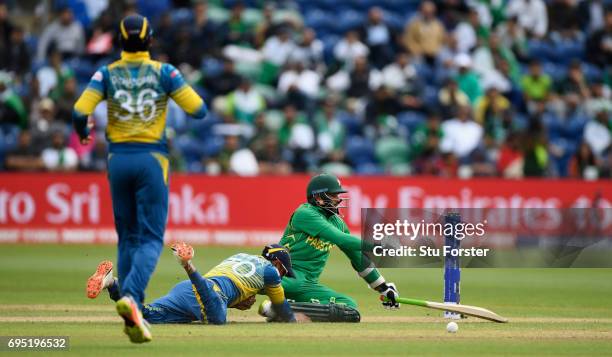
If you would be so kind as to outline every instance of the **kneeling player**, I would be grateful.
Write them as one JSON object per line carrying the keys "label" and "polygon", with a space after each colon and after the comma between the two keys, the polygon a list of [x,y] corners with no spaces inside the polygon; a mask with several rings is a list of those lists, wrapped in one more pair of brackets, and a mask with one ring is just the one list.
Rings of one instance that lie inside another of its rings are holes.
{"label": "kneeling player", "polygon": [[[362,252],[362,248],[370,245],[351,235],[347,226],[339,214],[344,199],[340,195],[347,192],[336,177],[328,174],[321,174],[312,178],[307,187],[307,202],[299,206],[291,216],[280,243],[289,250],[296,275],[296,279],[283,279],[282,284],[286,297],[291,300],[292,310],[296,313],[303,313],[313,321],[332,322],[360,322],[360,317],[356,303],[351,297],[335,291],[319,282],[319,276],[323,271],[332,248],[337,245],[349,259],[353,268],[369,287],[375,290],[384,298],[382,303],[385,308],[396,309],[399,305],[396,300],[399,294],[394,284],[386,281],[375,266]],[[266,307],[262,306],[259,313],[270,318],[275,318],[275,314],[268,314]]]}
{"label": "kneeling player", "polygon": [[273,312],[284,322],[296,322],[295,316],[285,298],[281,282],[282,276],[294,277],[289,254],[285,247],[275,244],[265,246],[261,256],[239,253],[226,259],[203,276],[198,273],[192,261],[194,251],[192,247],[184,243],[176,243],[171,248],[174,254],[189,276],[189,280],[181,281],[166,295],[145,306],[141,315],[136,307],[128,303],[122,304],[120,299],[118,281],[112,274],[112,262],[106,261],[100,263],[95,274],[90,277],[87,283],[87,294],[89,298],[96,298],[103,289],[108,289],[111,300],[118,301],[117,310],[125,321],[125,332],[133,342],[146,342],[150,340],[150,334],[147,323],[186,323],[196,321],[212,324],[222,324],[226,322],[227,308],[249,309],[255,302],[254,294],[263,293],[271,299]]}

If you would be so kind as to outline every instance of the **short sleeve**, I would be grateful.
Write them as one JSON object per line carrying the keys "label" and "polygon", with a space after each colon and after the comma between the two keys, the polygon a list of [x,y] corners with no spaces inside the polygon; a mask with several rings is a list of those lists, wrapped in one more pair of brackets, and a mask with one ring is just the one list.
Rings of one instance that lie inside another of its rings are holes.
{"label": "short sleeve", "polygon": [[186,85],[186,82],[183,77],[179,70],[170,64],[164,63],[161,68],[162,86],[166,92],[166,93],[170,94],[176,91]]}
{"label": "short sleeve", "polygon": [[281,278],[277,270],[274,266],[270,265],[267,265],[264,269],[264,285],[267,286],[275,286],[281,283]]}

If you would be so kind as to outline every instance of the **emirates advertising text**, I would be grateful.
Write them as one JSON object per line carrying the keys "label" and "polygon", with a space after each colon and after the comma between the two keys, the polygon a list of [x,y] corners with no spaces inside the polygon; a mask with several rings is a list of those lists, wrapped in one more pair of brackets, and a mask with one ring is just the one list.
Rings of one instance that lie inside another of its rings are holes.
{"label": "emirates advertising text", "polygon": [[365,257],[381,267],[441,267],[449,257],[459,258],[462,267],[590,267],[612,267],[612,208],[591,207],[593,208],[501,208],[440,209],[434,210],[420,209],[367,208],[362,210],[362,251]]}

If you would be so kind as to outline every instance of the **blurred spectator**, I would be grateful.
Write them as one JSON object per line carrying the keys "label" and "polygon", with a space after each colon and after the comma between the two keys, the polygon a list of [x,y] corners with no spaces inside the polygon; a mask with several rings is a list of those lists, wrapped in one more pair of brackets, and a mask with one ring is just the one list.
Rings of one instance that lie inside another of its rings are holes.
{"label": "blurred spectator", "polygon": [[328,99],[324,103],[322,112],[318,113],[315,121],[317,132],[317,141],[319,150],[324,154],[328,154],[334,151],[340,151],[344,146],[344,142],[346,134],[345,128],[338,118],[336,108],[336,104],[334,100]]}
{"label": "blurred spectator", "polygon": [[274,15],[275,7],[273,3],[267,3],[263,5],[262,16],[262,20],[256,25],[255,32],[255,37],[254,42],[256,48],[260,48],[268,38],[274,35],[278,29],[278,26],[275,24],[273,19]]}
{"label": "blurred spectator", "polygon": [[286,104],[283,108],[283,122],[278,132],[279,143],[284,146],[288,145],[292,133],[293,127],[296,123],[303,123],[307,121],[305,119],[294,106],[290,104]]}
{"label": "blurred spectator", "polygon": [[222,70],[217,74],[207,78],[203,78],[203,83],[210,91],[212,96],[215,97],[221,95],[226,95],[240,86],[242,79],[240,75],[236,73],[234,62],[227,58],[223,58],[222,63]]}
{"label": "blurred spectator", "polygon": [[357,31],[350,31],[346,33],[344,38],[338,42],[334,48],[334,55],[337,60],[341,63],[345,64],[347,68],[352,68],[353,65],[356,59],[366,57],[369,55],[370,50],[364,43],[360,41],[359,36]]}
{"label": "blurred spectator", "polygon": [[399,93],[420,93],[421,84],[417,74],[417,70],[415,66],[412,62],[412,58],[405,52],[401,52],[397,54],[394,62],[389,64],[382,69],[382,85],[387,87]]}
{"label": "blurred spectator", "polygon": [[418,158],[428,151],[437,150],[439,142],[443,135],[440,116],[433,111],[428,117],[425,123],[420,124],[411,135],[410,140],[412,144],[410,150],[410,154],[412,158]]}
{"label": "blurred spectator", "polygon": [[250,176],[257,175],[258,171],[258,167],[256,159],[253,153],[247,148],[241,148],[239,136],[231,135],[225,138],[225,143],[223,148],[217,157],[217,160],[220,165],[222,173],[227,173],[236,174],[242,176]]}
{"label": "blurred spectator", "polygon": [[537,60],[532,60],[529,65],[529,72],[522,77],[521,82],[521,88],[527,101],[543,101],[547,98],[552,88],[552,81],[550,76],[544,73],[543,74],[541,63]]}
{"label": "blurred spectator", "polygon": [[255,176],[259,174],[259,165],[255,156],[253,152],[248,148],[241,148],[233,153],[230,158],[230,171],[228,172],[241,176]]}
{"label": "blurred spectator", "polygon": [[291,38],[289,29],[286,28],[279,31],[278,35],[270,37],[265,43],[262,50],[265,59],[277,66],[282,66],[286,64],[291,54],[295,48],[295,44]]}
{"label": "blurred spectator", "polygon": [[441,126],[443,134],[439,145],[441,152],[447,153],[451,153],[459,159],[467,159],[472,152],[478,147],[483,137],[483,130],[481,126],[472,120],[470,107],[466,106],[459,107],[455,118],[443,122]]}
{"label": "blurred spectator", "polygon": [[591,96],[587,99],[584,105],[586,113],[589,117],[593,117],[600,111],[605,111],[612,114],[612,102],[610,90],[602,81],[601,79],[597,79],[591,84],[589,92]]}
{"label": "blurred spectator", "polygon": [[[80,168],[87,171],[105,171],[107,167],[108,155],[107,145],[105,141],[97,139],[93,145],[93,149],[85,155],[80,159]],[[177,165],[181,163],[182,159],[178,158],[179,160],[176,162],[171,163],[172,167],[171,168],[173,172],[178,172],[183,170],[179,170]],[[168,139],[169,145],[169,152],[172,153],[172,147]]]}
{"label": "blurred spectator", "polygon": [[8,10],[6,3],[3,0],[0,4],[0,53],[5,53],[10,50],[11,44],[11,34],[13,31],[13,25],[8,16],[9,15]]}
{"label": "blurred spectator", "polygon": [[482,43],[488,38],[489,34],[488,28],[480,24],[480,18],[477,10],[473,8],[469,12],[467,19],[458,24],[453,31],[452,35],[457,42],[457,46],[458,50],[464,53],[468,53],[478,45],[479,39]]}
{"label": "blurred spectator", "polygon": [[366,57],[359,57],[355,59],[354,66],[352,70],[349,74],[350,83],[346,92],[347,96],[354,98],[364,98],[369,95],[371,87],[374,87],[372,79],[374,70],[371,70],[367,61]]}
{"label": "blurred spectator", "polygon": [[78,56],[84,52],[85,44],[85,35],[83,27],[79,22],[74,20],[72,11],[69,7],[65,7],[59,10],[58,19],[54,21],[45,28],[39,40],[37,52],[37,60],[43,61],[48,53],[49,48],[53,48],[59,52],[64,58],[69,57]]}
{"label": "blurred spectator", "polygon": [[67,124],[71,124],[72,113],[74,104],[78,100],[77,86],[77,82],[75,77],[70,77],[64,81],[63,85],[63,89],[59,95],[56,99],[56,115],[57,119],[66,123]]}
{"label": "blurred spectator", "polygon": [[575,94],[580,96],[582,100],[587,100],[590,96],[590,91],[583,73],[581,67],[581,63],[578,61],[573,61],[568,68],[567,75],[558,83],[557,88],[558,86],[557,92],[562,95],[571,95]]}
{"label": "blurred spectator", "polygon": [[295,44],[292,39],[290,31],[288,28],[284,28],[279,31],[278,35],[273,36],[267,39],[261,51],[262,51],[264,62],[262,70],[264,73],[262,74],[263,82],[267,84],[273,83],[276,79],[280,68],[286,64],[295,48]]}
{"label": "blurred spectator", "polygon": [[446,38],[445,43],[438,53],[436,60],[436,69],[440,72],[441,76],[448,76],[448,72],[453,69],[455,65],[454,62],[455,58],[460,54],[465,53],[459,49],[458,45],[458,41],[456,37],[449,35]]}
{"label": "blurred spectator", "polygon": [[5,166],[7,170],[22,171],[39,171],[45,168],[40,156],[40,151],[38,151],[32,143],[32,136],[28,130],[24,130],[19,134],[19,138],[17,147],[6,155],[5,162]]}
{"label": "blurred spectator", "polygon": [[382,11],[379,7],[374,7],[369,9],[368,14],[368,18],[362,30],[362,37],[369,48],[370,52],[370,62],[377,68],[381,68],[390,62],[393,58],[393,46],[392,48],[393,37],[391,29],[385,24]]}
{"label": "blurred spectator", "polygon": [[594,119],[590,120],[586,125],[584,131],[584,140],[590,147],[593,153],[598,157],[602,157],[606,151],[609,151],[612,143],[612,120],[610,116],[610,113],[602,110],[597,113]]}
{"label": "blurred spectator", "polygon": [[285,106],[283,111],[284,117],[284,121],[283,125],[280,129],[278,135],[279,141],[288,148],[288,157],[294,172],[305,172],[310,169],[314,163],[314,159],[312,150],[315,148],[315,143],[316,139],[312,128],[306,124],[305,118],[297,111],[295,107],[289,104]]}
{"label": "blurred spectator", "polygon": [[586,1],[580,1],[578,5],[580,28],[587,30],[587,33],[591,33],[602,29],[605,25],[605,18],[606,6],[603,0],[590,0]]}
{"label": "blurred spectator", "polygon": [[52,51],[49,56],[48,63],[37,71],[36,76],[38,81],[39,93],[38,93],[40,97],[46,97],[55,87],[63,87],[63,81],[72,75],[71,69],[63,63],[61,54],[57,51]]}
{"label": "blurred spectator", "polygon": [[370,130],[370,136],[381,137],[385,135],[390,135],[394,130],[396,125],[394,117],[402,108],[402,106],[397,97],[395,97],[389,89],[385,87],[378,87],[368,98],[365,113],[365,123],[368,127],[366,129]]}
{"label": "blurred spectator", "polygon": [[605,16],[605,26],[601,29],[592,33],[588,39],[586,45],[586,49],[587,59],[591,62],[601,67],[609,66],[612,61],[612,10],[607,10]]}
{"label": "blurred spectator", "polygon": [[436,5],[431,1],[424,1],[421,5],[419,12],[408,24],[404,30],[403,39],[403,46],[412,54],[418,56],[423,56],[430,65],[434,63],[434,61],[444,42],[446,37],[446,31],[442,23],[436,17]]}
{"label": "blurred spectator", "polygon": [[454,60],[454,65],[458,68],[458,72],[456,79],[459,89],[468,96],[470,103],[474,104],[482,94],[482,90],[479,79],[476,73],[472,71],[472,60],[470,56],[466,54],[459,54]]}
{"label": "blurred spectator", "polygon": [[489,158],[485,150],[481,149],[476,149],[470,157],[470,163],[460,166],[458,172],[460,178],[483,177],[489,177],[497,175],[497,169],[495,165]]}
{"label": "blurred spectator", "polygon": [[104,12],[96,22],[92,31],[91,36],[86,46],[86,52],[92,58],[96,60],[103,58],[106,56],[111,54],[113,50],[114,41],[116,41],[116,28],[109,12]]}
{"label": "blurred spectator", "polygon": [[50,171],[75,171],[78,166],[78,158],[76,153],[73,149],[66,146],[65,134],[61,131],[56,131],[51,133],[51,146],[43,150],[41,156],[43,162],[46,169]]}
{"label": "blurred spectator", "polygon": [[305,28],[302,33],[302,39],[293,50],[290,55],[290,60],[293,61],[302,63],[306,67],[318,66],[322,64],[323,50],[323,44],[320,40],[316,38],[316,34],[314,30],[310,28]]}
{"label": "blurred spectator", "polygon": [[500,149],[497,165],[497,169],[501,176],[505,178],[510,178],[517,179],[523,177],[523,167],[524,163],[523,154],[521,150],[521,137],[516,133],[510,133],[506,138],[505,142]]}
{"label": "blurred spectator", "polygon": [[188,64],[193,68],[197,68],[200,66],[202,53],[198,52],[198,47],[193,45],[195,42],[192,37],[192,30],[186,25],[180,27],[176,30],[172,45],[172,50],[168,52],[169,61],[176,66],[179,66],[183,64]]}
{"label": "blurred spectator", "polygon": [[521,61],[525,61],[528,57],[527,38],[524,30],[518,23],[518,19],[515,17],[511,17],[506,21],[498,26],[495,32],[499,38],[502,46],[512,51],[515,56]]}
{"label": "blurred spectator", "polygon": [[578,18],[579,14],[576,0],[553,0],[548,3],[547,13],[548,13],[549,31],[552,38],[557,40],[568,39],[574,40],[579,39],[578,37],[580,32],[578,28],[579,24]]}
{"label": "blurred spectator", "polygon": [[267,134],[263,139],[263,145],[259,150],[254,153],[259,163],[259,173],[265,175],[286,175],[291,173],[292,171],[291,165],[283,157],[280,144],[276,135],[272,134]]}
{"label": "blurred spectator", "polygon": [[541,38],[545,36],[548,29],[548,18],[546,6],[544,0],[509,0],[506,10],[506,15],[509,17],[516,17],[520,26],[526,30],[527,34],[531,37]]}
{"label": "blurred spectator", "polygon": [[269,135],[275,135],[275,132],[269,129],[266,124],[266,115],[264,112],[260,112],[255,119],[253,129],[253,135],[249,138],[248,147],[256,154],[262,150],[265,146],[264,142],[266,137]]}
{"label": "blurred spectator", "polygon": [[199,0],[193,2],[192,10],[194,15],[193,19],[193,23],[191,27],[192,33],[191,39],[192,41],[191,45],[195,52],[200,56],[211,55],[215,53],[216,49],[219,45],[219,39],[217,34],[218,30],[218,26],[209,19],[208,14],[208,6],[207,1]]}
{"label": "blurred spectator", "polygon": [[448,78],[445,82],[444,86],[439,90],[438,95],[438,101],[440,105],[443,116],[447,118],[452,116],[459,106],[470,106],[470,100],[468,96],[460,89],[459,89],[457,81],[453,78]]}
{"label": "blurred spectator", "polygon": [[485,136],[495,142],[503,141],[504,137],[503,118],[504,112],[510,109],[510,101],[502,95],[497,87],[493,86],[486,89],[485,95],[478,100],[475,106],[475,121],[483,126]]}
{"label": "blurred spectator", "polygon": [[243,79],[239,87],[228,95],[227,100],[229,113],[235,117],[239,122],[252,123],[259,112],[263,111],[266,107],[265,98],[253,86],[250,80],[246,79]]}
{"label": "blurred spectator", "polygon": [[0,123],[6,123],[16,125],[24,129],[28,126],[27,119],[27,112],[22,100],[12,88],[12,82],[10,74],[0,71]]}
{"label": "blurred spectator", "polygon": [[318,73],[312,70],[305,68],[301,62],[288,63],[287,69],[280,75],[278,83],[278,91],[286,96],[288,101],[301,110],[306,110],[314,108],[316,99],[319,92],[321,79]]}
{"label": "blurred spectator", "polygon": [[224,35],[224,44],[235,44],[250,47],[253,39],[251,28],[247,22],[243,19],[243,15],[245,7],[243,3],[238,1],[232,7],[230,11],[230,17],[220,30]]}
{"label": "blurred spectator", "polygon": [[[172,21],[172,17],[170,11],[162,13],[156,27],[154,35],[152,39],[151,48],[151,52],[158,55],[166,55],[171,52],[175,36],[176,29]],[[208,38],[207,41],[211,41]]]}
{"label": "blurred spectator", "polygon": [[596,179],[599,177],[600,161],[593,153],[589,145],[584,141],[579,147],[572,159],[570,163],[570,177],[577,178],[592,179]]}
{"label": "blurred spectator", "polygon": [[40,101],[39,112],[32,114],[32,125],[31,129],[34,145],[41,150],[52,145],[51,138],[51,134],[59,132],[66,134],[67,128],[66,124],[56,120],[55,117],[55,106],[53,100],[46,98]]}
{"label": "blurred spectator", "polygon": [[544,176],[549,164],[549,156],[546,148],[547,145],[543,130],[540,123],[536,121],[532,121],[529,129],[526,134],[524,149],[523,154],[524,159],[523,168],[523,175],[526,177],[539,177]]}
{"label": "blurred spectator", "polygon": [[479,73],[483,86],[490,85],[495,85],[502,91],[508,91],[511,85],[498,68],[501,61],[505,62],[510,66],[509,70],[512,77],[518,77],[519,73],[518,63],[512,51],[501,44],[499,38],[496,34],[492,34],[489,38],[488,42],[477,48],[473,56],[473,68]]}
{"label": "blurred spectator", "polygon": [[474,1],[468,0],[467,2],[478,11],[480,22],[483,26],[494,29],[496,28],[506,20],[505,10],[507,5],[507,1],[502,1],[478,0]]}
{"label": "blurred spectator", "polygon": [[[19,26],[14,26],[10,34],[10,39],[6,43],[7,45],[5,49],[1,49],[4,45],[0,44],[0,64],[0,70],[5,70],[9,72],[13,72],[21,78],[28,72],[31,62],[31,57],[26,43],[25,42],[25,34],[23,29]],[[0,4],[0,19],[2,10]],[[0,32],[4,31],[1,28]]]}

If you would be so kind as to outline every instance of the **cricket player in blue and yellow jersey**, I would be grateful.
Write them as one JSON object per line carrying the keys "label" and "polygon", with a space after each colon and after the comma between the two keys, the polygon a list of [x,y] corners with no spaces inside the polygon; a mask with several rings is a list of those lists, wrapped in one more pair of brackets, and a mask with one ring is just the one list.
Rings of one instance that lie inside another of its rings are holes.
{"label": "cricket player in blue and yellow jersey", "polygon": [[[171,65],[152,60],[148,52],[152,35],[152,29],[147,19],[139,15],[129,15],[121,21],[119,34],[122,51],[120,59],[96,71],[87,87],[74,106],[73,125],[83,144],[90,142],[90,130],[93,124],[89,116],[99,102],[106,99],[108,106],[108,121],[106,136],[109,143],[108,176],[110,184],[116,230],[118,235],[118,276],[121,288],[120,294],[122,298],[117,302],[117,311],[125,320],[125,330],[132,342],[147,342],[151,340],[150,332],[140,317],[145,290],[158,261],[162,249],[168,206],[168,174],[169,166],[165,133],[167,102],[171,98],[184,110],[195,118],[204,118],[208,112],[205,103],[185,81],[178,70]],[[88,284],[88,295],[99,288],[100,280],[91,278]]]}
{"label": "cricket player in blue and yellow jersey", "polygon": [[[296,318],[285,298],[281,282],[282,277],[294,277],[290,255],[286,248],[276,244],[265,246],[260,256],[240,253],[227,258],[202,276],[196,269],[192,261],[195,252],[192,247],[184,243],[177,243],[172,246],[173,253],[190,278],[179,283],[166,295],[143,307],[143,318],[149,323],[187,323],[196,321],[218,325],[226,323],[227,309],[234,308],[245,310],[250,309],[254,303],[256,294],[266,294],[270,300],[271,309],[279,322],[296,322]],[[99,264],[96,274],[101,282],[93,297],[97,297],[101,290],[107,289],[111,299],[117,301],[120,297],[120,284],[112,274],[112,262],[104,261]]]}

